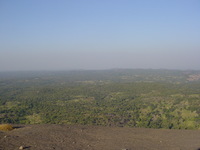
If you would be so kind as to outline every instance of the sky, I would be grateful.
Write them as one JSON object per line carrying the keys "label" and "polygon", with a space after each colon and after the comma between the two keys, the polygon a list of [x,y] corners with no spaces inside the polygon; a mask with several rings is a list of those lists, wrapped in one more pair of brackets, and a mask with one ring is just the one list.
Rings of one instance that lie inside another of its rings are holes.
{"label": "sky", "polygon": [[160,69],[200,70],[200,0],[56,0],[0,0],[0,71],[42,70],[67,70],[86,69],[84,70],[99,69],[127,68]]}

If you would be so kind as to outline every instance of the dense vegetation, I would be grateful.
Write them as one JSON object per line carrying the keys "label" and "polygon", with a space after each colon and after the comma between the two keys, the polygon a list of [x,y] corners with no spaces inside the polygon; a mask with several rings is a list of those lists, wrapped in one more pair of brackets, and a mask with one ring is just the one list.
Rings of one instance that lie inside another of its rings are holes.
{"label": "dense vegetation", "polygon": [[165,70],[144,70],[138,69],[133,70],[113,69],[114,70],[94,71],[77,71],[55,72],[0,72],[0,123],[31,124],[45,123],[66,124],[84,124],[110,126],[124,126],[137,127],[158,128],[181,129],[200,129],[200,71],[187,71]]}

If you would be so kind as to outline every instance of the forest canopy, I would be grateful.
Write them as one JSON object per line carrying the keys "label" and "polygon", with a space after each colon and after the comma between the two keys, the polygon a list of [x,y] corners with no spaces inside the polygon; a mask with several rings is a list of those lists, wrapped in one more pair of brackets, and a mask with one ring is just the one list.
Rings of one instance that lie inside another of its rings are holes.
{"label": "forest canopy", "polygon": [[25,124],[77,124],[90,125],[113,126],[123,126],[136,127],[155,128],[178,129],[200,129],[200,71],[161,70],[141,69],[114,69],[110,70],[82,70],[70,71],[22,72],[0,72],[0,123]]}

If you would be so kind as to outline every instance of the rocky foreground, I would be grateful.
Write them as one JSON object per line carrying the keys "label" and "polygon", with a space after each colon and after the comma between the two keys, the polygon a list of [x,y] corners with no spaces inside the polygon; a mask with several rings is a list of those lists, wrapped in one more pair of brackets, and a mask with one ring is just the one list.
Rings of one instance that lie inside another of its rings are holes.
{"label": "rocky foreground", "polygon": [[58,125],[16,125],[14,130],[5,132],[0,131],[0,150],[17,150],[21,149],[32,150],[90,150],[200,150],[200,130],[176,130],[154,129],[135,128],[117,127],[111,127],[89,126],[80,126]]}

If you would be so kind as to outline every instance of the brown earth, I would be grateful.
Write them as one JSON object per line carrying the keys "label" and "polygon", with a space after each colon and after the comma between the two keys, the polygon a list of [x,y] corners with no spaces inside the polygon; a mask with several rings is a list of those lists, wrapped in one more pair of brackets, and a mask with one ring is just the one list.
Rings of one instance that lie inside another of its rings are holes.
{"label": "brown earth", "polygon": [[18,150],[22,145],[21,149],[34,150],[93,150],[200,150],[200,130],[177,130],[155,129],[134,128],[122,127],[111,127],[89,126],[80,126],[58,125],[24,125],[22,126],[18,125],[14,130],[5,132],[0,131],[0,150]]}

